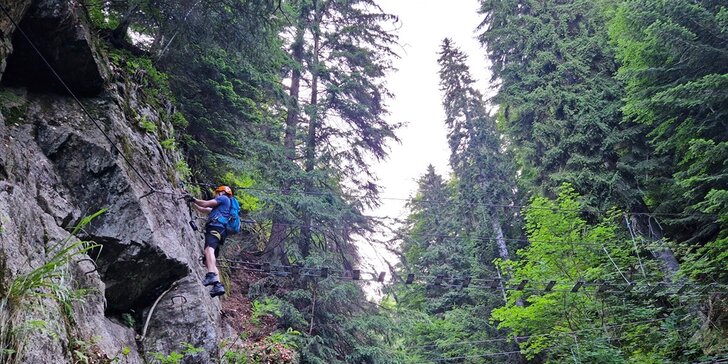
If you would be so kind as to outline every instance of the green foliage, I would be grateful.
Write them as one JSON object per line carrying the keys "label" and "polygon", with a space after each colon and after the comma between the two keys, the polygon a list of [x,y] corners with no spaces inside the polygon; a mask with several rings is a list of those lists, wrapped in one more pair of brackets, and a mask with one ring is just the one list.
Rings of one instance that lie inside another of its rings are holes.
{"label": "green foliage", "polygon": [[662,161],[660,168],[645,177],[645,192],[652,208],[657,212],[666,213],[660,222],[666,234],[676,241],[681,251],[687,252],[682,269],[686,275],[702,280],[710,277],[709,281],[725,283],[728,278],[725,250],[727,231],[726,218],[728,170],[728,132],[724,123],[728,115],[728,65],[726,16],[728,9],[724,3],[713,1],[687,1],[683,0],[651,2],[635,0],[621,2],[610,25],[611,38],[618,48],[617,56],[622,63],[619,69],[619,76],[626,84],[624,112],[627,118],[649,126],[648,139],[653,149],[653,159]]}
{"label": "green foliage", "polygon": [[221,364],[275,363],[298,363],[296,352],[293,347],[283,343],[274,341],[290,335],[297,335],[291,329],[286,333],[274,332],[271,336],[262,341],[246,345],[238,349],[225,351],[220,361]]}
{"label": "green foliage", "polygon": [[[173,94],[171,90],[169,76],[158,69],[150,58],[142,56],[135,56],[129,51],[111,48],[108,53],[109,60],[123,70],[124,76],[130,81],[141,87],[142,94],[145,101],[154,106],[162,106],[166,100],[174,100]],[[181,122],[180,117],[173,117],[173,121]]]}
{"label": "green foliage", "polygon": [[256,300],[252,302],[252,310],[250,319],[252,323],[256,324],[260,324],[260,317],[267,315],[273,315],[277,317],[282,317],[281,308],[281,302],[277,299],[267,297],[261,300]]}
{"label": "green foliage", "polygon": [[493,79],[502,83],[494,100],[498,105],[506,142],[513,150],[520,174],[518,181],[519,190],[528,195],[544,194],[554,196],[562,182],[571,183],[587,200],[587,206],[603,211],[615,205],[628,210],[640,205],[642,194],[634,181],[636,175],[660,164],[645,157],[644,126],[622,123],[621,106],[622,84],[613,77],[617,65],[606,29],[607,18],[612,2],[584,0],[564,2],[556,1],[515,1],[481,0],[481,12],[485,17],[480,39],[493,63]]}
{"label": "green foliage", "polygon": [[96,345],[99,338],[95,337],[89,342],[75,338],[71,338],[69,345],[71,355],[74,364],[110,364],[115,362],[112,360],[99,354],[98,349]]}
{"label": "green foliage", "polygon": [[160,144],[165,150],[168,150],[173,151],[177,149],[177,146],[176,139],[172,138],[168,138],[161,141]]}
{"label": "green foliage", "polygon": [[177,364],[181,363],[183,359],[189,356],[193,356],[199,353],[204,352],[204,349],[196,347],[189,343],[184,342],[180,344],[184,347],[181,353],[174,351],[168,354],[157,352],[151,353],[153,360],[152,362],[156,364]]}
{"label": "green foliage", "polygon": [[125,65],[127,72],[138,77],[137,82],[141,83],[141,86],[144,86],[146,92],[151,92],[151,96],[168,96],[172,94],[169,88],[168,75],[158,70],[153,64],[151,59],[143,57],[132,57],[127,54],[125,60]]}
{"label": "green foliage", "polygon": [[252,187],[255,185],[255,179],[249,174],[245,174],[237,175],[232,172],[226,172],[221,179],[222,184],[239,187],[234,192],[241,206],[241,210],[245,212],[255,211],[260,208],[259,203],[260,199],[250,194],[245,192],[245,188]]}
{"label": "green foliage", "polygon": [[171,122],[174,127],[180,129],[184,129],[188,127],[189,126],[189,122],[181,112],[175,112],[171,117]]}
{"label": "green foliage", "polygon": [[[502,334],[488,322],[488,313],[494,308],[501,304],[502,298],[481,289],[462,289],[434,287],[429,280],[426,285],[422,283],[398,287],[394,290],[397,304],[393,309],[395,332],[393,336],[400,338],[392,345],[398,356],[398,361],[405,363],[422,363],[446,358],[467,357],[483,358],[484,353],[514,351],[502,338]],[[471,229],[470,221],[461,217],[475,213],[472,204],[459,204],[468,197],[457,188],[463,181],[457,180],[447,183],[429,166],[426,174],[420,178],[417,194],[409,203],[411,211],[402,234],[404,238],[402,246],[403,260],[397,275],[404,276],[411,271],[417,275],[430,276],[459,277],[465,275],[476,277],[487,274],[490,269],[485,266],[498,254],[492,249],[485,251],[484,240],[460,237],[461,232]],[[463,345],[458,342],[470,342],[483,342],[477,345]],[[500,362],[513,362],[514,358],[502,357]]]}
{"label": "green foliage", "polygon": [[84,7],[87,11],[87,13],[92,25],[100,29],[115,29],[119,24],[119,17],[115,14],[110,14],[106,11],[105,7],[105,3],[100,1],[91,1],[83,3],[86,5]]}
{"label": "green foliage", "polygon": [[276,331],[269,336],[268,340],[274,345],[280,345],[285,347],[294,349],[299,347],[300,335],[301,337],[302,333],[289,327],[286,331]]}
{"label": "green foliage", "polygon": [[[629,0],[621,4],[610,27],[610,33],[619,50],[617,54],[622,63],[618,75],[627,83],[624,113],[628,118],[650,126],[649,137],[657,156],[663,158],[664,163],[647,182],[649,188],[648,195],[658,211],[683,212],[700,211],[707,195],[713,189],[724,190],[727,167],[714,159],[725,155],[724,144],[728,139],[723,121],[728,113],[728,95],[725,91],[728,84],[728,59],[725,52],[725,38],[723,18],[726,11],[725,6],[712,1],[678,1],[653,4],[635,0]],[[696,232],[715,221],[709,215],[690,221],[664,221],[685,233]],[[699,236],[710,240],[712,236]]]}
{"label": "green foliage", "polygon": [[63,319],[69,324],[74,323],[73,312],[73,302],[80,301],[89,291],[85,289],[76,289],[72,287],[68,265],[76,259],[84,256],[90,250],[98,247],[98,245],[75,240],[73,236],[77,233],[93,219],[104,213],[106,209],[95,213],[82,219],[74,229],[71,236],[58,242],[47,250],[49,255],[43,264],[27,273],[15,277],[3,292],[0,301],[0,362],[7,363],[14,363],[22,357],[22,353],[26,345],[25,338],[27,332],[40,330],[54,336],[59,335],[48,329],[45,322],[41,320],[31,320],[22,322],[18,325],[14,316],[34,307],[44,308],[44,299],[51,299],[59,306]]}
{"label": "green foliage", "polygon": [[155,122],[149,120],[145,117],[142,117],[142,118],[139,122],[140,127],[148,133],[152,134],[156,134],[158,128]]}
{"label": "green foliage", "polygon": [[[351,282],[342,281],[334,278],[314,281],[301,277],[290,282],[293,286],[274,304],[264,301],[259,310],[263,312],[273,310],[279,318],[278,322],[280,327],[286,327],[286,332],[273,333],[268,341],[285,345],[290,348],[297,348],[301,362],[331,363],[366,362],[388,363],[393,362],[390,358],[391,352],[381,343],[392,338],[391,321],[387,316],[377,312],[374,305],[368,302],[360,287]],[[250,287],[249,295],[253,300],[271,296],[270,290],[277,285],[284,283],[283,278],[268,277],[260,280]],[[329,266],[333,260],[332,256],[327,257],[316,254],[309,257],[303,265]],[[337,344],[347,348],[344,356],[335,348]]]}
{"label": "green foliage", "polygon": [[153,362],[157,364],[179,364],[184,357],[184,355],[177,352],[173,352],[169,354],[165,354],[157,352],[153,352],[152,355],[154,360]]}
{"label": "green foliage", "polygon": [[177,173],[178,173],[182,180],[189,180],[192,174],[192,172],[189,166],[185,160],[180,160],[175,163],[175,169]]}
{"label": "green foliage", "polygon": [[136,325],[136,320],[132,314],[128,313],[123,313],[121,316],[124,323],[127,327],[134,328]]}
{"label": "green foliage", "polygon": [[448,129],[448,140],[450,147],[450,163],[455,176],[457,198],[462,214],[460,227],[463,231],[462,235],[474,244],[473,250],[480,252],[478,259],[482,263],[489,263],[495,256],[487,256],[492,245],[498,245],[494,253],[504,259],[508,259],[510,250],[504,239],[483,241],[481,239],[492,236],[501,237],[516,226],[507,212],[496,206],[507,206],[513,203],[515,196],[512,188],[515,184],[514,164],[510,162],[512,158],[506,153],[494,120],[487,112],[483,96],[475,87],[466,62],[467,58],[449,39],[444,39],[441,45],[438,61],[440,68],[440,89],[444,92],[442,104],[445,110],[445,123]]}
{"label": "green foliage", "polygon": [[[520,261],[501,262],[501,270],[512,272],[511,285],[515,286],[523,279],[536,286],[543,286],[549,281],[557,282],[551,292],[510,289],[507,305],[493,310],[492,317],[500,329],[508,329],[512,337],[527,337],[519,345],[528,358],[540,357],[547,362],[562,362],[571,360],[575,357],[584,362],[624,363],[633,362],[683,362],[696,359],[696,349],[702,344],[691,334],[699,327],[680,306],[670,309],[661,306],[649,296],[631,296],[622,294],[598,293],[587,285],[578,293],[570,292],[575,282],[580,279],[586,282],[615,281],[623,278],[627,271],[635,271],[638,264],[635,256],[631,254],[629,241],[620,239],[614,219],[608,216],[598,223],[589,223],[580,215],[584,205],[571,186],[563,186],[557,200],[535,197],[525,212],[526,228],[530,245],[518,252]],[[648,264],[647,275],[642,280],[660,280],[655,264]]]}
{"label": "green foliage", "polygon": [[28,103],[24,96],[18,94],[12,90],[2,89],[0,91],[0,110],[5,120],[5,125],[13,125],[22,124],[27,115]]}

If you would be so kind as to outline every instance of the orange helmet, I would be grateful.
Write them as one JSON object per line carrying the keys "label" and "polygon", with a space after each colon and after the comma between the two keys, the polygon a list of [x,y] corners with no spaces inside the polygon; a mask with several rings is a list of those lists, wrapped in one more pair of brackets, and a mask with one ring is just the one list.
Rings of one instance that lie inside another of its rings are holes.
{"label": "orange helmet", "polygon": [[227,186],[223,185],[221,185],[215,189],[215,193],[222,192],[223,192],[229,196],[233,196],[233,192],[231,188]]}

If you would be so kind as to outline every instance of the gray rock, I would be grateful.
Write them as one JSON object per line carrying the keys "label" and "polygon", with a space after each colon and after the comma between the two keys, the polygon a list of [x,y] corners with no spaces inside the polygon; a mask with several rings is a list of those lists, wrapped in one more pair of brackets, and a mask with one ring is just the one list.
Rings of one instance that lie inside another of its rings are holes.
{"label": "gray rock", "polygon": [[[0,81],[6,66],[6,60],[9,54],[13,52],[12,41],[12,34],[16,31],[15,27],[11,21],[1,10],[0,13]],[[23,17],[31,3],[31,0],[4,0],[2,6],[6,9],[13,20],[17,21]]]}
{"label": "gray rock", "polygon": [[[97,55],[88,27],[81,20],[82,16],[81,9],[72,1],[46,0],[36,0],[28,7],[27,12],[16,10],[12,12],[23,17],[16,16],[15,20],[22,32],[10,25],[8,29],[13,36],[12,48],[6,46],[10,57],[3,57],[6,62],[3,74],[3,82],[9,85],[26,87],[34,91],[47,91],[54,90],[67,95],[66,90],[48,68],[43,60],[38,54],[37,49],[52,66],[71,90],[80,95],[95,95],[101,92],[108,77],[108,71]],[[28,42],[22,33],[26,34],[36,49]],[[26,9],[23,3],[21,8],[16,8],[11,5],[11,9]],[[3,13],[4,21],[9,21]]]}
{"label": "gray rock", "polygon": [[77,91],[85,96],[83,105],[93,117],[93,122],[72,98],[51,93],[37,85],[39,81],[28,78],[28,70],[41,67],[29,60],[31,53],[8,40],[15,29],[0,19],[0,65],[8,61],[0,91],[20,95],[0,105],[0,292],[4,293],[14,279],[46,264],[59,248],[77,240],[70,235],[83,218],[103,209],[107,211],[75,233],[79,238],[99,245],[85,254],[76,255],[66,264],[58,267],[59,276],[53,283],[68,288],[88,290],[81,300],[70,300],[70,311],[53,299],[39,299],[30,293],[44,291],[39,288],[0,308],[0,316],[10,317],[13,329],[39,319],[47,323],[47,328],[29,330],[17,340],[15,349],[22,349],[16,359],[22,362],[70,363],[75,361],[74,351],[123,363],[142,363],[156,352],[166,354],[183,351],[182,342],[205,350],[184,360],[188,363],[209,363],[216,357],[219,337],[219,300],[210,298],[207,289],[199,283],[204,271],[200,263],[202,236],[190,230],[188,208],[172,193],[180,193],[169,179],[174,173],[174,162],[182,157],[161,147],[156,135],[140,130],[130,112],[157,123],[162,139],[173,135],[173,130],[152,106],[144,103],[137,87],[121,83],[112,88],[104,88],[108,66],[99,61],[86,27],[69,2],[60,0],[24,1],[11,1],[11,12],[23,21],[30,32],[49,32],[54,35],[38,42],[53,56],[54,65]]}

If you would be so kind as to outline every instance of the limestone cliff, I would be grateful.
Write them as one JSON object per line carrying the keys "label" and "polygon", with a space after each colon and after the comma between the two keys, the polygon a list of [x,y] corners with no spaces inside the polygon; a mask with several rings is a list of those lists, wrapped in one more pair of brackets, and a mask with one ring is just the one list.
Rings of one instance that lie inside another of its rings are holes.
{"label": "limestone cliff", "polygon": [[[11,281],[47,263],[62,242],[69,245],[75,240],[70,233],[83,217],[103,209],[108,210],[83,228],[78,238],[97,243],[101,246],[73,259],[54,283],[90,290],[79,300],[73,300],[70,310],[49,297],[11,302],[0,310],[6,320],[2,329],[24,347],[9,348],[18,352],[7,357],[23,363],[70,363],[83,354],[98,362],[142,363],[154,353],[180,352],[183,342],[205,350],[186,358],[186,362],[213,362],[222,330],[218,325],[220,306],[199,283],[204,272],[200,263],[201,237],[190,228],[188,207],[172,193],[179,193],[175,166],[180,157],[172,150],[160,146],[160,140],[171,137],[170,109],[151,106],[140,96],[143,91],[130,77],[110,64],[96,46],[77,2],[58,0],[3,0],[5,9],[19,25],[19,30],[4,13],[0,15],[0,212],[0,292],[5,294]],[[25,32],[92,116],[88,117],[20,33]],[[154,131],[140,127],[140,120],[155,123]],[[46,322],[36,329],[26,327],[28,322]]]}

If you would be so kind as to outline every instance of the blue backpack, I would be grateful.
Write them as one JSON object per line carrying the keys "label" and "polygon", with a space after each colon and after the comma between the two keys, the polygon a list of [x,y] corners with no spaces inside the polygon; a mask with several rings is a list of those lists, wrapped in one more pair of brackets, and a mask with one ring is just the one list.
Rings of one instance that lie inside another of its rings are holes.
{"label": "blue backpack", "polygon": [[224,225],[226,229],[227,234],[236,234],[240,232],[240,216],[239,218],[240,207],[239,203],[235,197],[230,197],[231,204],[229,212],[226,218],[222,217],[218,218],[218,221]]}

